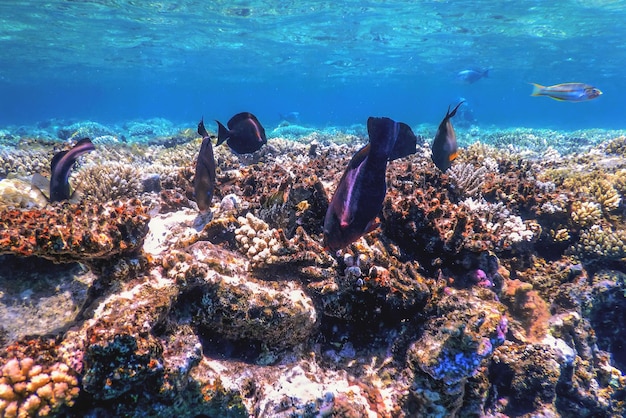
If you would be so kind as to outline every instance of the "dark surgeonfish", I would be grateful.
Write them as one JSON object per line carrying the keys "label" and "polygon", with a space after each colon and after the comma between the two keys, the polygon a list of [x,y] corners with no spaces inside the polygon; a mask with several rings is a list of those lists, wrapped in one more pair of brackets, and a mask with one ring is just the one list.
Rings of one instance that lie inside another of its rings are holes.
{"label": "dark surgeonfish", "polygon": [[69,179],[70,171],[77,159],[82,155],[88,152],[95,150],[95,147],[89,138],[83,138],[77,142],[75,146],[71,149],[66,151],[62,151],[54,155],[51,162],[51,176],[49,180],[38,173],[34,174],[31,182],[47,197],[50,202],[55,202],[71,199],[76,195],[70,189]]}
{"label": "dark surgeonfish", "polygon": [[469,84],[473,84],[482,78],[487,78],[489,74],[490,68],[484,69],[468,69],[458,72],[456,76],[458,80]]}
{"label": "dark surgeonfish", "polygon": [[445,116],[439,126],[434,139],[432,147],[432,158],[435,165],[443,172],[450,168],[452,161],[458,157],[458,149],[455,132],[450,118],[454,117],[458,109],[465,101],[461,101],[450,113],[450,107],[449,107]]}
{"label": "dark surgeonfish", "polygon": [[546,87],[532,82],[533,86],[533,90],[530,96],[546,96],[559,101],[581,102],[594,99],[602,95],[602,91],[592,86],[582,83],[564,83]]}
{"label": "dark surgeonfish", "polygon": [[325,248],[332,251],[336,251],[347,246],[365,234],[375,229],[379,225],[374,221],[381,210],[386,193],[386,168],[388,160],[400,158],[416,152],[417,138],[408,125],[396,122],[388,118],[379,118],[369,117],[367,123],[370,142],[357,152],[350,161],[331,200],[325,217],[323,230]]}
{"label": "dark surgeonfish", "polygon": [[252,114],[247,112],[243,112],[232,117],[227,124],[228,128],[216,120],[218,127],[218,140],[216,145],[218,146],[224,142],[236,153],[241,154],[247,154],[252,153],[260,149],[267,141],[265,130],[256,117]]}
{"label": "dark surgeonfish", "polygon": [[214,157],[211,139],[205,127],[202,119],[198,125],[198,132],[203,139],[197,160],[194,181],[194,193],[196,202],[200,212],[204,214],[210,211],[213,194],[216,181],[216,165]]}

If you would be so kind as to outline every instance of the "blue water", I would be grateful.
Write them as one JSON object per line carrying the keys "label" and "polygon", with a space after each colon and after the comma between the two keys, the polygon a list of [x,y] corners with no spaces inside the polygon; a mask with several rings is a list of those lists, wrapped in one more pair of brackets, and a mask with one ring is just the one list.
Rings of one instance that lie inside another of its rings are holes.
{"label": "blue water", "polygon": [[[225,121],[237,111],[253,111],[266,126],[278,124],[280,112],[300,111],[302,123],[314,126],[362,124],[369,115],[383,115],[412,124],[439,122],[448,106],[464,97],[480,125],[543,127],[559,129],[604,128],[621,129],[626,127],[624,104],[626,81],[623,71],[626,60],[626,1],[595,0],[533,1],[355,1],[330,2],[268,1],[176,1],[148,2],[104,0],[72,1],[1,1],[0,6],[0,125],[34,124],[52,118],[107,122],[162,117],[177,122],[196,122],[200,116]],[[600,88],[605,94],[595,100],[583,103],[564,103],[541,97],[530,97],[530,81],[548,85],[571,81],[584,82]],[[471,84],[462,84],[454,77],[458,71],[474,67],[491,67],[490,77]]]}

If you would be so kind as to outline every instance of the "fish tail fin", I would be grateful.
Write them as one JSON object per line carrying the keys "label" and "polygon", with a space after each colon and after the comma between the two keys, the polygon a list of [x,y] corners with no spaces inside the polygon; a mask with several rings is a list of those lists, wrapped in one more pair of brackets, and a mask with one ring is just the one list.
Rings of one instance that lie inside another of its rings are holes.
{"label": "fish tail fin", "polygon": [[389,161],[408,156],[416,152],[417,138],[411,129],[407,124],[401,122],[398,123],[399,127],[397,138],[389,156]]}
{"label": "fish tail fin", "polygon": [[31,185],[37,190],[43,194],[46,199],[50,201],[50,179],[46,178],[39,173],[34,173],[31,180]]}
{"label": "fish tail fin", "polygon": [[216,120],[215,121],[218,125],[218,140],[216,144],[217,147],[227,140],[230,136],[230,131],[220,122]]}
{"label": "fish tail fin", "polygon": [[202,136],[204,138],[209,136],[209,135],[206,129],[203,120],[203,116],[198,124],[197,130],[198,134]]}
{"label": "fish tail fin", "polygon": [[492,68],[488,68],[486,69],[485,69],[483,73],[483,77],[487,78],[489,77],[489,73],[491,69]]}
{"label": "fish tail fin", "polygon": [[531,96],[538,96],[542,95],[542,90],[546,87],[536,83],[531,83],[529,84],[533,85],[533,90],[531,94]]}
{"label": "fish tail fin", "polygon": [[454,117],[458,109],[465,101],[466,100],[461,100],[452,111],[451,113],[449,109],[448,107],[447,117],[451,118]]}

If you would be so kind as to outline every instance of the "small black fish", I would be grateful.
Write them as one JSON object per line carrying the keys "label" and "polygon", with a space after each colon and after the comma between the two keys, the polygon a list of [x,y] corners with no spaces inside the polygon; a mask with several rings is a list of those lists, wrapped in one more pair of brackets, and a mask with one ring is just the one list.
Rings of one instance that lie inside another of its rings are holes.
{"label": "small black fish", "polygon": [[210,211],[214,188],[216,181],[216,166],[212,146],[211,139],[205,127],[202,119],[198,125],[198,132],[203,138],[196,165],[196,170],[194,178],[194,194],[197,205],[201,213],[206,213]]}
{"label": "small black fish", "polygon": [[71,193],[69,181],[70,171],[76,160],[82,155],[88,152],[95,150],[95,147],[89,138],[83,138],[77,142],[75,146],[71,149],[66,151],[62,151],[54,155],[51,162],[51,176],[49,180],[38,173],[34,174],[31,182],[47,197],[50,202],[54,202],[71,199],[75,193]]}
{"label": "small black fish", "polygon": [[386,193],[386,171],[387,161],[414,153],[416,149],[417,138],[408,125],[396,122],[388,118],[379,118],[369,117],[367,123],[370,142],[358,151],[350,161],[340,181],[328,207],[324,222],[324,246],[333,252],[345,247],[378,226],[375,219],[381,210]]}
{"label": "small black fish", "polygon": [[432,158],[435,165],[443,172],[450,168],[452,161],[458,157],[458,148],[454,129],[450,119],[455,116],[457,110],[465,101],[461,101],[450,113],[450,107],[449,107],[445,116],[439,126],[434,139],[432,147]]}
{"label": "small black fish", "polygon": [[247,112],[243,112],[232,117],[228,122],[226,127],[216,120],[218,127],[218,140],[216,146],[220,145],[226,141],[228,145],[235,153],[242,154],[247,154],[252,153],[260,149],[267,141],[265,130],[256,117],[252,114]]}

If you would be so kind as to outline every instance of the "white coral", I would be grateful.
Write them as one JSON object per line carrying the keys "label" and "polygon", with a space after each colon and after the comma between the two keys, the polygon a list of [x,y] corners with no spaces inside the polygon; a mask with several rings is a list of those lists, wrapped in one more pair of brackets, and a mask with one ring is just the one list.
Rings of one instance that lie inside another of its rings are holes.
{"label": "white coral", "polygon": [[29,183],[18,179],[4,179],[0,181],[0,209],[5,208],[23,209],[40,208],[46,206],[47,202],[44,196],[38,191],[33,189]]}
{"label": "white coral", "polygon": [[482,198],[478,199],[468,198],[460,203],[467,207],[472,213],[476,214],[486,230],[493,234],[498,236],[503,242],[508,244],[534,240],[540,235],[539,227],[528,222],[523,221],[521,217],[511,214],[502,202],[494,203],[490,203]]}
{"label": "white coral", "polygon": [[278,231],[274,229],[270,229],[267,223],[248,212],[245,217],[239,217],[238,220],[241,226],[235,230],[235,238],[239,247],[244,253],[248,255],[254,264],[258,264],[268,262],[272,256],[279,255],[282,247],[279,237]]}

